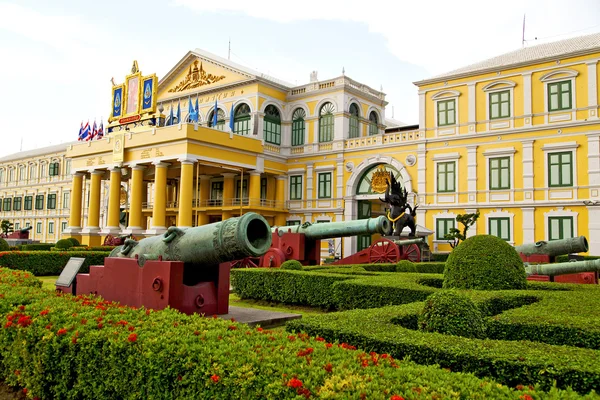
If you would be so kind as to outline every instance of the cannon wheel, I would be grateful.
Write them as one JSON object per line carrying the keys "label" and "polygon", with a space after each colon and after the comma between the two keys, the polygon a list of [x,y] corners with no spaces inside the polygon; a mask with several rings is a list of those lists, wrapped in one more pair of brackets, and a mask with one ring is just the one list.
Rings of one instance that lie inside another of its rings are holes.
{"label": "cannon wheel", "polygon": [[259,257],[245,257],[245,258],[238,260],[232,261],[231,264],[231,268],[256,268],[260,267],[261,258]]}
{"label": "cannon wheel", "polygon": [[397,262],[400,258],[400,251],[397,245],[393,242],[389,240],[384,238],[380,238],[369,247],[368,252],[369,259],[370,263],[393,263]]}
{"label": "cannon wheel", "polygon": [[284,261],[286,261],[286,257],[282,250],[275,248],[271,248],[262,256],[260,264],[261,267],[275,268],[279,268]]}
{"label": "cannon wheel", "polygon": [[411,244],[409,245],[400,245],[401,253],[400,259],[407,260],[414,262],[420,262],[421,260],[421,256],[419,246],[416,244]]}

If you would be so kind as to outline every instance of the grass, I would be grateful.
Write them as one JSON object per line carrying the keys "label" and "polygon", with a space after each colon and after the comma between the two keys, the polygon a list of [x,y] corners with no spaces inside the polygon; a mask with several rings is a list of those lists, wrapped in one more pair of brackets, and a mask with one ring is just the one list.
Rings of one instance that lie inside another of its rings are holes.
{"label": "grass", "polygon": [[38,276],[37,278],[42,281],[42,289],[54,291],[55,289],[55,283],[58,278],[58,276]]}

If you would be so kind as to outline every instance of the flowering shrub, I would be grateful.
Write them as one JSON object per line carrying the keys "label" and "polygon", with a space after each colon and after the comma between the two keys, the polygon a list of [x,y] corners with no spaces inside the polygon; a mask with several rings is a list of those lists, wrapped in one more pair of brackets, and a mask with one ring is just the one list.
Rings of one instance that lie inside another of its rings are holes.
{"label": "flowering shrub", "polygon": [[[39,281],[23,272],[0,269],[0,318],[12,324],[0,329],[0,354],[5,382],[27,389],[27,396],[44,399],[65,398],[90,399],[140,398],[167,399],[219,399],[252,398],[286,399],[299,398],[377,399],[448,398],[471,398],[475,399],[532,397],[539,398],[539,392],[534,388],[524,387],[520,390],[467,374],[455,373],[435,367],[420,366],[409,361],[398,360],[388,354],[366,353],[349,344],[328,342],[322,337],[312,338],[303,333],[295,334],[250,327],[233,321],[184,315],[172,309],[156,311],[126,307],[94,297],[65,295],[39,290]],[[577,398],[574,392],[553,389],[545,398]]]}

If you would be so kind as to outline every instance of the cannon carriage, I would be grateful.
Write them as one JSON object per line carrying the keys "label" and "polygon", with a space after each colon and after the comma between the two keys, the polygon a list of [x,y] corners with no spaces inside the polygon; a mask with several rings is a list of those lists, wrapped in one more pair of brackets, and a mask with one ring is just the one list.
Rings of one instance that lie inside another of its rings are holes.
{"label": "cannon carriage", "polygon": [[126,239],[123,245],[115,248],[105,260],[103,266],[90,266],[89,274],[79,273],[68,287],[57,285],[57,290],[74,294],[97,294],[108,300],[131,306],[161,309],[170,306],[184,313],[227,314],[229,307],[230,273],[230,261],[248,257],[260,257],[270,248],[271,234],[269,225],[263,217],[255,213],[247,213],[242,216],[215,223],[192,228],[170,227],[164,234],[139,240]]}

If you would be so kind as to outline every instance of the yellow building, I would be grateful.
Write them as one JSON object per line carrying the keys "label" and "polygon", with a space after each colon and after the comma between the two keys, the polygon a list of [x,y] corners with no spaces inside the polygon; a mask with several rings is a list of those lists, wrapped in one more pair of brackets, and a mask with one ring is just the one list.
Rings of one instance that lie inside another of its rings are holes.
{"label": "yellow building", "polygon": [[[584,235],[590,240],[590,253],[600,253],[600,185],[600,124],[598,118],[600,33],[519,50],[414,84],[419,88],[419,126],[400,126],[385,119],[385,94],[343,75],[321,81],[313,71],[309,83],[297,87],[200,50],[190,51],[159,82],[141,74],[135,65],[123,84],[114,86],[109,133],[104,139],[70,144],[63,155],[71,160],[70,221],[63,234],[80,238],[85,243],[98,244],[106,234],[132,233],[138,236],[158,234],[171,225],[188,226],[202,225],[250,211],[261,213],[273,225],[350,220],[384,214],[380,193],[374,193],[369,182],[374,171],[382,165],[402,182],[417,208],[417,223],[435,231],[429,242],[434,251],[451,250],[443,235],[454,225],[457,214],[479,210],[482,216],[468,234],[492,233],[514,244]],[[371,243],[371,237],[335,239],[335,252],[348,256]],[[154,95],[155,107],[145,103],[147,93]],[[8,196],[0,185],[0,198]],[[199,119],[193,121],[197,104]]]}
{"label": "yellow building", "polygon": [[600,48],[600,33],[521,49],[429,79],[415,83],[419,89],[421,135],[425,140],[419,144],[417,200],[423,205],[420,222],[436,230],[435,248],[448,249],[439,238],[453,225],[456,214],[478,210],[482,215],[470,233],[492,233],[514,244],[584,235],[589,239],[591,253],[600,254],[600,197],[600,122],[598,118],[598,92]]}

